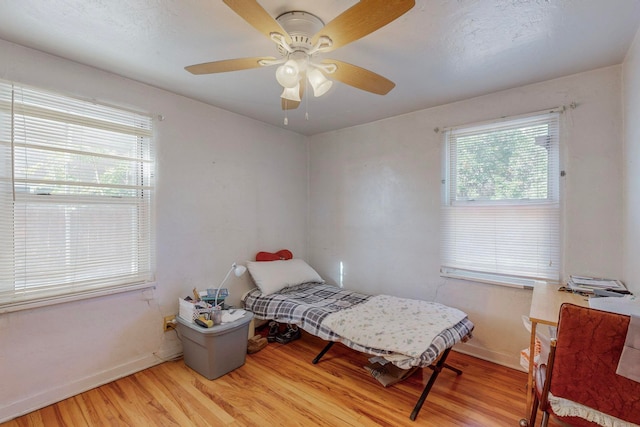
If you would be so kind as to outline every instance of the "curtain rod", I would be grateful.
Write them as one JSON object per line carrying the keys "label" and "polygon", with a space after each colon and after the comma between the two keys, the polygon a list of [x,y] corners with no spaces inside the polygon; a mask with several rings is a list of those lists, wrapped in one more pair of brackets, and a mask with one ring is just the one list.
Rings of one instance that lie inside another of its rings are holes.
{"label": "curtain rod", "polygon": [[577,108],[577,102],[571,102],[568,107],[564,105],[527,113],[517,115],[507,116],[502,116],[498,118],[470,124],[465,124],[440,128],[438,127],[434,128],[434,133],[444,132],[467,126],[480,126],[510,120],[538,115],[553,113],[564,113],[568,108],[573,109]]}

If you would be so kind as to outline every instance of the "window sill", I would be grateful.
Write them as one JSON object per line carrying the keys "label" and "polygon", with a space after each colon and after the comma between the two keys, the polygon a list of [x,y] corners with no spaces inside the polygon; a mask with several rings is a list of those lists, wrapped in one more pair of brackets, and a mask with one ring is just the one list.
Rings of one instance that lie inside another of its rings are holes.
{"label": "window sill", "polygon": [[532,289],[536,283],[549,283],[543,280],[538,280],[518,277],[506,276],[496,274],[464,271],[457,270],[455,271],[449,271],[441,272],[440,277],[457,279],[493,285],[523,289]]}
{"label": "window sill", "polygon": [[65,295],[45,297],[39,299],[33,300],[10,302],[0,305],[0,314],[8,313],[48,306],[87,299],[139,290],[142,290],[156,287],[156,282],[141,283],[118,287],[91,291],[69,295]]}

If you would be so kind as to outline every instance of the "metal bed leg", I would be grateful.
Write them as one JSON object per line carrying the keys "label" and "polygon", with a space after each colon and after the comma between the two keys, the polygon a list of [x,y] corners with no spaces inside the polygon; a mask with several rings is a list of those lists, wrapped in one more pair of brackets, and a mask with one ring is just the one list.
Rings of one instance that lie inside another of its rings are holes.
{"label": "metal bed leg", "polygon": [[452,367],[452,366],[445,363],[443,366],[443,367],[448,369],[456,373],[456,375],[461,375],[463,372],[459,369]]}
{"label": "metal bed leg", "polygon": [[447,348],[444,352],[442,356],[435,366],[431,366],[434,372],[432,373],[430,378],[422,393],[415,406],[410,416],[411,421],[415,421],[415,420],[429,393],[439,374],[445,366],[460,375],[463,371],[451,367],[445,364],[446,359],[451,349],[452,348]]}
{"label": "metal bed leg", "polygon": [[[410,416],[411,421],[415,421],[416,418],[437,378],[441,371],[445,368],[450,369],[458,375],[462,375],[462,371],[445,363],[448,356],[452,348],[448,348],[443,352],[442,356],[435,365],[429,366],[433,371],[426,386],[425,387],[414,408]],[[336,342],[330,341],[311,362],[316,365],[320,360],[330,349]]]}
{"label": "metal bed leg", "polygon": [[313,364],[317,364],[320,360],[329,350],[335,343],[334,341],[330,341],[323,349],[313,360],[312,362]]}

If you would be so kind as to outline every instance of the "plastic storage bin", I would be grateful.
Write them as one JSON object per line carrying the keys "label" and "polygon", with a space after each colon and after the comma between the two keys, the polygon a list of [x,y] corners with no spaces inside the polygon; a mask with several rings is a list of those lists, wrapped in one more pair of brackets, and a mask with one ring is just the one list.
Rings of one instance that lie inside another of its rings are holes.
{"label": "plastic storage bin", "polygon": [[235,321],[214,326],[210,328],[205,328],[177,317],[178,331],[182,339],[184,359],[186,365],[208,379],[212,380],[224,375],[231,371],[240,367],[245,363],[247,348],[249,326],[254,314],[247,311],[243,317]]}

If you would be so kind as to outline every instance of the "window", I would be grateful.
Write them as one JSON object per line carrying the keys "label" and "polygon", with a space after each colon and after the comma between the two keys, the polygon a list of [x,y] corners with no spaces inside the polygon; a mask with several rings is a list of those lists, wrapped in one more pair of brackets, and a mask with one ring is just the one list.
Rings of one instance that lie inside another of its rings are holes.
{"label": "window", "polygon": [[0,81],[0,311],[8,311],[41,304],[147,286],[154,280],[154,235],[153,230],[154,158],[152,146],[151,118],[144,115],[15,85]]}
{"label": "window", "polygon": [[553,112],[485,124],[449,129],[445,133],[445,149],[446,155],[442,214],[441,271],[442,275],[503,284],[530,285],[536,280],[559,281],[560,269],[559,140],[558,113]]}

